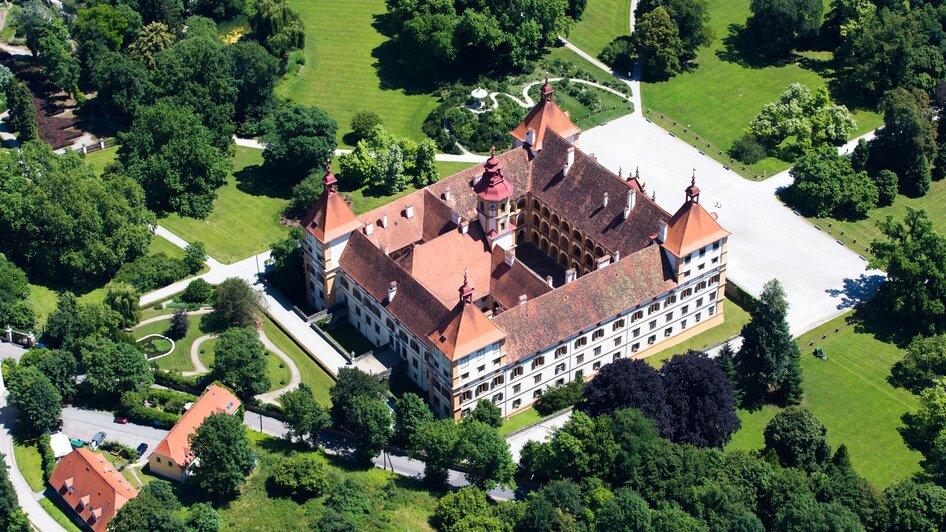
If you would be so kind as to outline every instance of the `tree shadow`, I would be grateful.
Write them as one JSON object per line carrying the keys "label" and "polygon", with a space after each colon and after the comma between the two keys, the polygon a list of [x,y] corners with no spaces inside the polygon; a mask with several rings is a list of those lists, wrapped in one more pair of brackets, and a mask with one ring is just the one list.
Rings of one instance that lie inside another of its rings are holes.
{"label": "tree shadow", "polygon": [[857,332],[873,335],[877,339],[884,342],[893,344],[901,348],[905,348],[915,336],[916,330],[908,324],[904,324],[901,320],[892,317],[889,308],[884,301],[883,290],[879,295],[868,302],[857,307],[848,322],[853,324]]}
{"label": "tree shadow", "polygon": [[372,50],[372,56],[376,61],[371,65],[375,68],[379,82],[379,87],[383,90],[403,90],[405,94],[410,95],[429,94],[437,88],[437,76],[447,71],[442,70],[428,69],[424,70],[411,66],[405,65],[403,61],[404,56],[394,40],[388,39]]}
{"label": "tree shadow", "polygon": [[745,24],[739,24],[733,23],[728,26],[728,35],[722,39],[723,48],[717,51],[716,55],[720,60],[736,64],[745,68],[756,69],[774,66],[782,66],[793,61],[793,57],[789,56],[779,58],[775,58],[762,54],[753,37],[749,35]]}
{"label": "tree shadow", "polygon": [[292,188],[298,182],[284,172],[277,171],[268,167],[264,165],[251,165],[233,173],[236,180],[238,190],[253,196],[263,196],[281,199],[290,199]]}
{"label": "tree shadow", "polygon": [[874,298],[885,281],[885,276],[878,274],[870,275],[862,274],[857,278],[853,279],[849,278],[844,278],[842,289],[832,289],[826,290],[827,294],[834,298],[839,298],[840,300],[837,306],[838,310],[850,309],[861,305],[866,304]]}

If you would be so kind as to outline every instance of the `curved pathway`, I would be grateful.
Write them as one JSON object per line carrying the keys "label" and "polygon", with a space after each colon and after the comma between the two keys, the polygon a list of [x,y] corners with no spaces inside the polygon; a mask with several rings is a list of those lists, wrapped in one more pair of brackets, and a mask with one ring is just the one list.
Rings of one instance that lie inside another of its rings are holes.
{"label": "curved pathway", "polygon": [[[167,314],[155,316],[143,320],[131,327],[132,330],[145,325],[164,320],[168,320],[174,315],[173,314]],[[212,307],[203,307],[195,311],[187,311],[187,315],[200,315],[212,312]]]}
{"label": "curved pathway", "polygon": [[196,338],[190,347],[190,355],[192,363],[196,369],[192,371],[182,372],[183,375],[188,376],[196,375],[206,373],[207,373],[211,370],[205,366],[200,359],[200,353],[199,349],[201,345],[208,340],[214,338],[214,335],[206,335]]}
{"label": "curved pathway", "polygon": [[261,394],[255,397],[261,401],[276,404],[278,404],[278,396],[287,391],[297,388],[301,382],[301,374],[298,368],[294,362],[289,356],[270,341],[263,330],[260,327],[258,330],[259,336],[266,349],[281,358],[290,370],[291,375],[290,380],[284,387]]}
{"label": "curved pathway", "polygon": [[[491,92],[487,97],[493,102],[492,106],[487,109],[471,110],[471,112],[478,113],[494,110],[498,107],[498,102],[496,96],[504,96],[510,99],[522,108],[530,108],[535,106],[535,101],[529,94],[529,90],[535,86],[544,83],[544,80],[531,82],[525,85],[522,90],[522,99],[516,96],[502,92]],[[591,81],[578,78],[568,78],[571,83],[588,85],[610,93],[629,101],[633,102],[633,91],[631,97],[619,91],[596,82]],[[551,77],[546,80],[552,82],[560,81],[565,78],[559,77]]]}

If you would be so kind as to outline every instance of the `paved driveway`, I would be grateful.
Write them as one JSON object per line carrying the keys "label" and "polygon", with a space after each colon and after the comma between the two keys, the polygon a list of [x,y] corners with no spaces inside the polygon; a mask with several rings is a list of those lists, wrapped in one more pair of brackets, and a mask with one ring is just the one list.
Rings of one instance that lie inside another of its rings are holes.
{"label": "paved driveway", "polygon": [[151,427],[130,423],[122,425],[113,422],[114,416],[111,412],[83,410],[71,407],[65,407],[62,412],[63,424],[63,432],[71,438],[88,442],[96,432],[102,431],[106,433],[106,440],[119,442],[132,448],[136,448],[142,442],[148,444],[148,450],[145,455],[146,458],[154,448],[164,437],[168,431]]}
{"label": "paved driveway", "polygon": [[793,334],[799,334],[843,312],[853,301],[863,297],[864,286],[876,286],[863,276],[881,274],[877,271],[865,272],[866,262],[784,206],[775,195],[776,190],[792,182],[786,171],[763,182],[752,182],[724,169],[721,165],[635,113],[583,133],[578,144],[585,152],[594,154],[602,164],[615,172],[622,167],[625,175],[638,167],[648,192],[656,192],[656,203],[671,213],[675,212],[685,199],[684,191],[695,169],[702,204],[711,212],[717,211],[721,224],[733,233],[729,246],[728,275],[733,282],[757,296],[767,280],[777,277],[786,289],[790,304],[788,318]]}

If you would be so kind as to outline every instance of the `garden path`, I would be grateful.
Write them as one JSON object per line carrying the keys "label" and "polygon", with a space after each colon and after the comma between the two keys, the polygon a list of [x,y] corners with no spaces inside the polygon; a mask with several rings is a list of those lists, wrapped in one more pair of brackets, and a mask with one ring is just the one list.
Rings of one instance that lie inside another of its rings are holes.
{"label": "garden path", "polygon": [[[169,320],[174,314],[165,314],[145,319],[141,321],[135,325],[130,328],[133,329],[152,323],[164,320]],[[200,315],[210,313],[213,309],[210,307],[203,307],[195,311],[186,312],[189,315]]]}
{"label": "garden path", "polygon": [[301,382],[301,374],[297,366],[291,358],[268,338],[262,328],[258,328],[258,332],[266,350],[271,352],[281,358],[290,370],[291,376],[290,381],[284,387],[261,394],[255,397],[261,401],[275,404],[279,404],[278,397],[283,393],[297,388]]}
{"label": "garden path", "polygon": [[197,375],[207,373],[210,371],[203,363],[200,358],[200,346],[208,340],[212,339],[215,335],[206,335],[196,338],[190,347],[190,355],[192,363],[196,370],[183,372],[183,375],[188,376]]}
{"label": "garden path", "polygon": [[[467,152],[459,154],[447,154],[437,153],[435,157],[437,161],[444,162],[456,162],[477,164],[485,161],[487,157]],[[265,144],[255,139],[249,139],[234,137],[235,144],[238,146],[261,150],[265,149]],[[336,149],[333,154],[337,156],[349,153],[353,150],[347,149]]]}
{"label": "garden path", "polygon": [[[487,95],[492,102],[492,106],[487,109],[470,110],[471,112],[478,113],[494,110],[498,107],[498,102],[496,96],[500,95],[505,96],[513,101],[522,108],[531,108],[535,106],[535,102],[529,94],[529,90],[535,86],[544,83],[545,81],[552,82],[560,81],[565,78],[559,77],[552,77],[542,81],[537,81],[531,82],[525,85],[522,90],[522,99],[516,96],[503,92],[493,92]],[[591,81],[578,78],[569,78],[569,82],[592,86],[618,96],[626,100],[634,102],[633,97],[628,97],[627,95],[607,86]]]}

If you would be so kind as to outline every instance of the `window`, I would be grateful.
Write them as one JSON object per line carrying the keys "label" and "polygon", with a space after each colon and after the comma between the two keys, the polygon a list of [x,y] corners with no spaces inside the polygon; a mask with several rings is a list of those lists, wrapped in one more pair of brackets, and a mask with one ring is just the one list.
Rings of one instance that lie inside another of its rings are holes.
{"label": "window", "polygon": [[601,368],[601,363],[600,361],[593,363],[592,369],[595,371]]}
{"label": "window", "polygon": [[682,308],[681,313],[682,316],[688,312],[688,305],[684,305]]}
{"label": "window", "polygon": [[632,337],[638,337],[640,334],[640,328],[635,328],[632,332]]}
{"label": "window", "polygon": [[576,356],[576,363],[579,364],[583,363],[584,359],[584,354],[583,354]]}
{"label": "window", "polygon": [[684,298],[689,297],[691,296],[693,292],[692,288],[686,288],[688,289],[684,290],[681,297]]}
{"label": "window", "polygon": [[598,346],[594,348],[593,352],[593,356],[598,357],[596,356],[600,356],[601,352],[601,348],[602,347]]}
{"label": "window", "polygon": [[631,348],[632,353],[633,352],[637,352],[639,350],[640,344],[641,343],[634,343]]}
{"label": "window", "polygon": [[660,305],[659,303],[655,303],[651,305],[650,305],[648,309],[648,314],[652,314],[659,311],[660,309]]}
{"label": "window", "polygon": [[622,317],[622,319],[617,320],[613,323],[612,330],[616,331],[624,327],[625,325],[625,321]]}
{"label": "window", "polygon": [[542,377],[541,373],[534,375],[534,383],[536,383],[536,384],[541,382]]}
{"label": "window", "polygon": [[502,375],[498,375],[493,379],[492,383],[494,387],[500,385],[504,384],[504,376]]}
{"label": "window", "polygon": [[500,365],[502,361],[502,357],[501,357],[493,360],[493,365]]}
{"label": "window", "polygon": [[704,256],[706,252],[706,248],[703,248],[699,250],[699,257],[703,257]]}
{"label": "window", "polygon": [[520,376],[524,373],[524,369],[523,366],[518,366],[514,367],[511,373],[513,378]]}
{"label": "window", "polygon": [[[686,270],[688,271],[683,272],[682,276],[685,278],[689,277],[691,275],[691,271],[690,270]],[[686,297],[685,295],[681,297]]]}
{"label": "window", "polygon": [[356,316],[361,317],[361,308],[359,307],[355,307],[355,312]]}
{"label": "window", "polygon": [[348,287],[349,289],[349,284],[346,278],[344,277],[342,277],[340,281],[341,286],[347,289]]}
{"label": "window", "polygon": [[664,302],[664,308],[666,308],[673,304],[677,302],[677,296],[674,294],[667,298]]}
{"label": "window", "polygon": [[485,365],[480,365],[477,369],[478,372],[481,372],[485,371],[486,367]]}
{"label": "window", "polygon": [[707,281],[704,280],[704,281],[699,282],[696,289],[699,291],[702,290],[704,290],[708,285]]}
{"label": "window", "polygon": [[587,344],[587,337],[581,337],[577,339],[576,339],[574,343],[574,347],[577,348],[581,347]]}
{"label": "window", "polygon": [[515,384],[512,389],[513,393],[519,393],[521,389],[521,384]]}
{"label": "window", "polygon": [[559,347],[558,347],[555,352],[555,358],[559,358],[567,353],[567,346],[563,345]]}
{"label": "window", "polygon": [[672,311],[668,313],[667,313],[665,321],[667,323],[671,322],[673,318],[673,313]]}
{"label": "window", "polygon": [[694,317],[695,322],[700,322],[701,318],[701,312],[700,314],[699,312],[695,314],[695,319]]}
{"label": "window", "polygon": [[684,262],[685,264],[689,264],[691,261],[691,255],[689,255],[685,257]]}
{"label": "window", "polygon": [[156,459],[157,463],[161,463],[161,459],[160,457],[156,457]]}
{"label": "window", "polygon": [[465,417],[469,414],[470,410],[471,409],[467,408],[461,411],[461,418]]}
{"label": "window", "polygon": [[672,327],[669,327],[664,330],[664,336],[665,338],[671,336],[672,332]]}
{"label": "window", "polygon": [[593,341],[601,338],[604,336],[604,330],[600,328],[596,330],[595,330],[592,335],[592,339]]}
{"label": "window", "polygon": [[616,336],[618,337],[614,338],[614,342],[613,342],[615,347],[619,346],[621,342],[622,338],[621,336]]}
{"label": "window", "polygon": [[512,404],[512,408],[515,409],[519,408],[521,404],[521,399],[515,399]]}
{"label": "window", "polygon": [[714,244],[713,242],[712,248],[714,251],[718,249],[720,244],[718,243],[720,242],[715,242]]}
{"label": "window", "polygon": [[685,329],[687,325],[687,319],[686,321],[685,319],[681,321],[681,329]]}
{"label": "window", "polygon": [[417,359],[412,359],[412,363],[414,367],[415,368],[419,368],[419,364]]}
{"label": "window", "polygon": [[711,292],[707,294],[707,297],[709,301],[712,301],[716,299],[716,292]]}
{"label": "window", "polygon": [[469,374],[470,373],[466,372],[461,375],[461,379],[464,380],[469,378]]}
{"label": "window", "polygon": [[703,305],[703,298],[699,298],[696,300],[695,307],[697,308]]}
{"label": "window", "polygon": [[708,315],[712,316],[713,315],[715,314],[715,308],[714,306],[710,306],[708,309]]}
{"label": "window", "polygon": [[414,351],[419,353],[420,352],[418,343],[414,340],[411,340],[410,342],[410,346]]}
{"label": "window", "polygon": [[563,378],[561,378],[556,381],[556,386],[560,386],[564,385],[565,381],[565,379]]}
{"label": "window", "polygon": [[472,399],[472,391],[468,390],[461,393],[461,401],[467,401],[471,399]]}
{"label": "window", "polygon": [[533,398],[536,399],[542,396],[542,390],[540,389],[533,391]]}
{"label": "window", "polygon": [[567,366],[563,363],[559,364],[555,367],[555,374],[558,374],[565,371],[566,367]]}
{"label": "window", "polygon": [[642,319],[643,315],[644,315],[643,310],[639,310],[635,312],[634,312],[631,317],[632,321],[636,321]]}
{"label": "window", "polygon": [[386,327],[390,330],[394,329],[394,324],[392,320],[391,319],[387,319],[386,322]]}
{"label": "window", "polygon": [[652,320],[649,324],[649,330],[653,330],[656,328],[657,324],[657,320]]}
{"label": "window", "polygon": [[714,265],[718,263],[718,257],[713,257],[711,260],[711,264],[715,264]]}
{"label": "window", "polygon": [[648,345],[652,345],[655,343],[656,339],[656,335],[651,335],[648,339],[647,341]]}
{"label": "window", "polygon": [[377,322],[374,326],[374,329],[376,334],[380,334],[380,327],[378,323]]}
{"label": "window", "polygon": [[503,395],[504,394],[500,393],[498,394],[497,394],[492,397],[492,401],[494,404],[498,402],[503,400]]}
{"label": "window", "polygon": [[701,271],[705,269],[705,263],[700,263],[698,267],[698,270]]}
{"label": "window", "polygon": [[534,369],[544,364],[544,356],[540,356],[533,360],[532,365],[532,369]]}
{"label": "window", "polygon": [[711,284],[715,284],[719,282],[720,281],[720,277],[718,274],[711,277],[710,282]]}
{"label": "window", "polygon": [[476,390],[477,394],[482,393],[487,391],[491,388],[490,387],[489,383],[482,383],[477,386]]}

